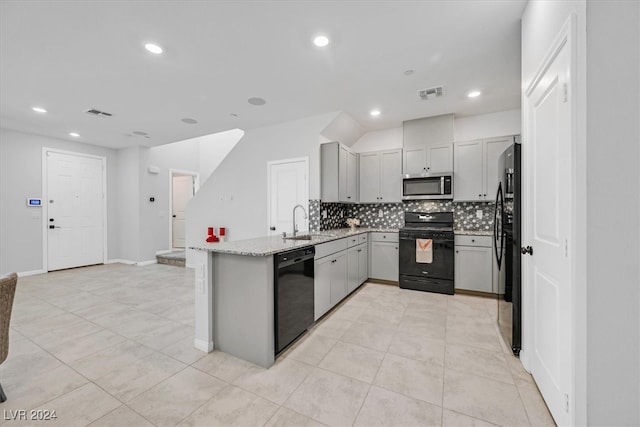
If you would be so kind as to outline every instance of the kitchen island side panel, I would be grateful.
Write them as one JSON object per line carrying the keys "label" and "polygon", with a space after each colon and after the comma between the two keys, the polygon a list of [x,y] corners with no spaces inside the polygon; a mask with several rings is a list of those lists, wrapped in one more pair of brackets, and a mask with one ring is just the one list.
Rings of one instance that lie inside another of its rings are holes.
{"label": "kitchen island side panel", "polygon": [[212,253],[213,297],[213,340],[217,349],[266,368],[273,364],[275,352],[274,311],[274,273],[272,256],[245,256],[217,253]]}

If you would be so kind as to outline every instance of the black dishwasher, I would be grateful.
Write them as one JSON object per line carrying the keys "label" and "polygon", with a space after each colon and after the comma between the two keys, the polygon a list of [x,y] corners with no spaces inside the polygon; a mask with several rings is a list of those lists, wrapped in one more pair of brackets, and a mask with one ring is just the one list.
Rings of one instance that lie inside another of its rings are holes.
{"label": "black dishwasher", "polygon": [[314,263],[315,247],[306,247],[274,255],[274,269],[275,279],[274,283],[275,331],[275,352],[277,355],[310,327],[314,321]]}

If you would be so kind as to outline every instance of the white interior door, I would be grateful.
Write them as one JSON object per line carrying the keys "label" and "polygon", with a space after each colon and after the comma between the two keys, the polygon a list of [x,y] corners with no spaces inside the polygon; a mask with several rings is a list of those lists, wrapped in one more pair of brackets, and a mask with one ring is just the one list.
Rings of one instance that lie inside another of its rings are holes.
{"label": "white interior door", "polygon": [[185,211],[187,203],[194,195],[194,176],[172,176],[172,244],[173,248],[185,248]]}
{"label": "white interior door", "polygon": [[[299,204],[303,205],[308,217],[309,212],[308,205],[308,158],[272,162],[268,164],[269,199],[268,204],[269,220],[269,234],[276,235],[285,232],[289,235],[293,230],[293,207]],[[309,231],[309,226],[308,218],[306,220],[301,209],[296,209],[296,224],[299,231]]]}
{"label": "white interior door", "polygon": [[48,271],[104,263],[103,159],[87,157],[77,155],[54,152],[46,152],[47,183],[47,267]]}
{"label": "white interior door", "polygon": [[571,266],[568,248],[572,227],[571,221],[572,203],[571,191],[572,163],[571,155],[572,143],[572,115],[569,94],[571,86],[570,49],[569,44],[563,44],[527,92],[525,101],[526,137],[523,146],[527,169],[526,202],[526,245],[533,246],[533,256],[525,255],[523,259],[526,274],[525,279],[526,292],[523,307],[531,312],[530,339],[531,347],[527,349],[532,374],[558,426],[573,423],[569,411],[572,382],[572,285]]}

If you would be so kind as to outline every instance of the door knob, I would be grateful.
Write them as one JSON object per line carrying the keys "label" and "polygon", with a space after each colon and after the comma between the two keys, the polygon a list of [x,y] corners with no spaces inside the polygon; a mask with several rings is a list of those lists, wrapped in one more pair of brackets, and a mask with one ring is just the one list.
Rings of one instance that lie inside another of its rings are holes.
{"label": "door knob", "polygon": [[276,229],[276,227],[275,226],[271,226],[270,229],[271,231],[275,231]]}
{"label": "door knob", "polygon": [[173,218],[176,218],[178,216],[176,215],[172,215]]}
{"label": "door knob", "polygon": [[521,252],[524,256],[525,255],[528,253],[529,255],[533,255],[533,249],[531,246],[527,246],[525,247],[521,247]]}

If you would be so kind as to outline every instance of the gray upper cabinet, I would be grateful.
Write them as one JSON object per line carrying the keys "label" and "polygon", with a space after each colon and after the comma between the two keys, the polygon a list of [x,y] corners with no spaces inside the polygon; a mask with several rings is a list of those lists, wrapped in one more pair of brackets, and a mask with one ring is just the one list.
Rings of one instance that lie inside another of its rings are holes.
{"label": "gray upper cabinet", "polygon": [[453,171],[453,115],[450,114],[407,121],[403,122],[403,174],[415,174],[449,172]]}
{"label": "gray upper cabinet", "polygon": [[409,174],[438,173],[445,172],[451,172],[453,169],[453,143],[432,145],[425,148],[405,148],[403,154],[403,174]]}
{"label": "gray upper cabinet", "polygon": [[497,192],[498,184],[501,178],[501,173],[498,169],[498,163],[500,155],[514,142],[514,137],[503,137],[499,138],[484,139],[484,164],[486,169],[484,175],[487,200],[492,201],[494,200]]}
{"label": "gray upper cabinet", "polygon": [[402,169],[402,150],[397,149],[376,152],[360,153],[359,158],[359,170],[360,194],[359,201],[362,203],[393,203],[401,201]]}
{"label": "gray upper cabinet", "polygon": [[336,202],[353,203],[357,202],[357,156],[345,146],[337,142],[321,144],[321,166],[321,198],[323,202]]}
{"label": "gray upper cabinet", "polygon": [[471,201],[484,200],[482,196],[483,192],[483,167],[482,163],[483,155],[482,140],[462,142],[454,143],[454,200],[467,201]]}
{"label": "gray upper cabinet", "polygon": [[500,155],[513,141],[513,137],[501,137],[470,141],[458,142],[454,143],[454,201],[493,201],[496,193],[499,180],[498,161]]}
{"label": "gray upper cabinet", "polygon": [[359,157],[360,167],[359,178],[360,176],[360,203],[375,203],[379,202],[380,157],[376,151],[375,153],[360,153]]}

